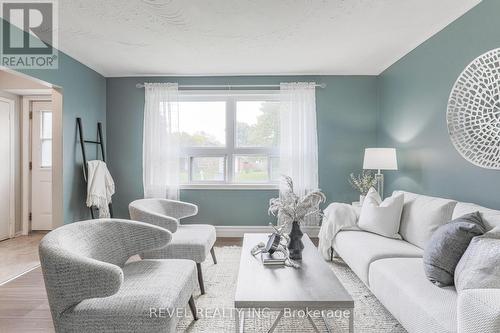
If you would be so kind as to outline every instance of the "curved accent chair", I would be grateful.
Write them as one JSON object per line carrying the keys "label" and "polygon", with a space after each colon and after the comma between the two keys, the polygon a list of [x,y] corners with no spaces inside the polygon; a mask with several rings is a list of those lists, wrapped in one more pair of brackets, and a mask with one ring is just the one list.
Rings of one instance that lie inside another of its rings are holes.
{"label": "curved accent chair", "polygon": [[150,251],[146,251],[140,254],[141,258],[156,259],[189,259],[196,262],[199,283],[201,294],[205,293],[201,264],[206,258],[210,251],[214,263],[217,264],[214,248],[213,249],[216,239],[216,231],[214,226],[205,224],[196,224],[184,225],[180,224],[179,220],[186,217],[195,216],[198,212],[198,207],[194,204],[173,200],[153,198],[154,199],[142,199],[136,200],[129,204],[129,211],[131,219],[136,221],[140,221],[162,227],[172,232],[172,240],[167,246],[159,250]]}
{"label": "curved accent chair", "polygon": [[195,263],[189,260],[142,260],[126,263],[130,257],[141,252],[163,248],[171,239],[171,233],[165,229],[132,221],[113,219],[99,219],[72,223],[56,229],[47,234],[42,240],[39,247],[40,260],[52,316],[56,332],[174,332],[178,319],[175,315],[176,309],[183,309],[188,304],[196,321],[196,310],[192,296],[197,284],[196,280]]}

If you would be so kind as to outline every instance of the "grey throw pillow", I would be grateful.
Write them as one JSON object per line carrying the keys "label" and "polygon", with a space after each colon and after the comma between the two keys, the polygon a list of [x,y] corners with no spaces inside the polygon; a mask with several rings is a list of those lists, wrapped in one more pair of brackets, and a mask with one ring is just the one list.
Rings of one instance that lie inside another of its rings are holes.
{"label": "grey throw pillow", "polygon": [[468,289],[477,289],[500,288],[500,228],[499,226],[481,236],[473,238],[469,246],[455,269],[455,286],[457,291]]}
{"label": "grey throw pillow", "polygon": [[423,259],[425,272],[428,279],[433,283],[441,287],[452,285],[454,282],[454,273],[457,265],[473,237],[484,234],[486,228],[478,211],[474,213],[467,214],[456,219],[438,228],[433,234],[424,251]]}

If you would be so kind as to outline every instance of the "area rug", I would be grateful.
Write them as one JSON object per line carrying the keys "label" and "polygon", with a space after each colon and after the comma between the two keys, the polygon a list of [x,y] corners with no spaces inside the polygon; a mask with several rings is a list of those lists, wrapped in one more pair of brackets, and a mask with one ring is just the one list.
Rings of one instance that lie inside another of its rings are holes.
{"label": "area rug", "polygon": [[[201,315],[199,321],[193,321],[188,310],[180,320],[176,330],[180,332],[206,332],[212,333],[235,332],[235,324],[233,303],[236,286],[241,247],[231,246],[215,248],[219,264],[215,265],[209,258],[203,265],[206,295],[195,295],[195,301]],[[355,332],[388,332],[393,333],[406,332],[396,319],[391,315],[341,259],[328,264],[355,301],[355,313],[354,322]],[[279,312],[256,313],[250,318],[245,319],[245,332],[268,332]],[[299,316],[281,319],[274,332],[293,332],[302,333],[315,332],[313,327],[306,318]],[[348,332],[348,320],[344,318],[328,318],[327,322],[332,332]],[[319,319],[313,319],[320,332],[328,332],[323,321]]]}

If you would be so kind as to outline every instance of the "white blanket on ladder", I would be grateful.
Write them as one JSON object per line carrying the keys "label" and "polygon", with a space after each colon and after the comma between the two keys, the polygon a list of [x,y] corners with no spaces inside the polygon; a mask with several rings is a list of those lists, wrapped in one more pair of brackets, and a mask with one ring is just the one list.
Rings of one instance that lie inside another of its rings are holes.
{"label": "white blanket on ladder", "polygon": [[109,218],[110,214],[108,205],[111,203],[111,198],[115,191],[115,187],[114,182],[109,172],[105,162],[98,160],[94,160],[87,163],[88,168],[87,183],[87,198],[86,203],[87,207],[96,206],[99,210],[99,218]]}
{"label": "white blanket on ladder", "polygon": [[319,244],[318,248],[320,252],[326,260],[331,260],[332,257],[336,255],[333,249],[333,244],[335,237],[340,230],[360,230],[357,226],[357,221],[358,223],[360,209],[348,204],[340,203],[332,203],[325,209],[319,234]]}

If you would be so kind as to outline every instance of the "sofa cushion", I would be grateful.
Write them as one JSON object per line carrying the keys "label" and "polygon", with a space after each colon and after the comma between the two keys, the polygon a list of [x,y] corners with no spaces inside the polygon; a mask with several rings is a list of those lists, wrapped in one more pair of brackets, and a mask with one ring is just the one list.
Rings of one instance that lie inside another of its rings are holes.
{"label": "sofa cushion", "polygon": [[371,264],[369,276],[370,289],[378,299],[409,332],[416,333],[444,333],[457,332],[457,294],[453,286],[439,288],[426,279],[421,258],[389,258],[376,261]]}
{"label": "sofa cushion", "polygon": [[404,193],[404,203],[400,227],[400,235],[407,241],[423,249],[439,226],[449,222],[452,218],[453,211],[457,201],[446,199],[427,196],[401,191],[395,191],[395,193]]}
{"label": "sofa cushion", "polygon": [[124,282],[117,293],[108,297],[87,299],[77,304],[63,313],[64,317],[62,331],[69,332],[174,332],[179,318],[174,312],[185,307],[198,284],[195,263],[189,260],[142,260],[132,262],[123,266]]}
{"label": "sofa cushion", "polygon": [[422,257],[423,250],[407,242],[400,240],[388,238],[365,231],[341,231],[336,236],[334,242],[334,249],[338,254],[350,267],[364,283],[368,285],[368,276],[370,264],[379,259],[394,257]]}
{"label": "sofa cushion", "polygon": [[500,226],[500,210],[495,210],[483,207],[472,203],[468,203],[458,202],[453,212],[453,219],[469,213],[475,212],[479,211],[480,213],[486,228],[489,230],[493,229],[495,227]]}
{"label": "sofa cushion", "polygon": [[500,288],[500,227],[498,227],[481,236],[474,237],[457,266],[455,272],[455,284],[458,291],[466,289],[497,288],[496,289]]}
{"label": "sofa cushion", "polygon": [[454,283],[454,274],[456,266],[462,257],[473,237],[481,235],[486,231],[479,213],[475,212],[459,217],[444,225],[438,228],[432,236],[425,249],[423,258],[424,266],[424,270],[429,280],[440,287],[451,285]]}

